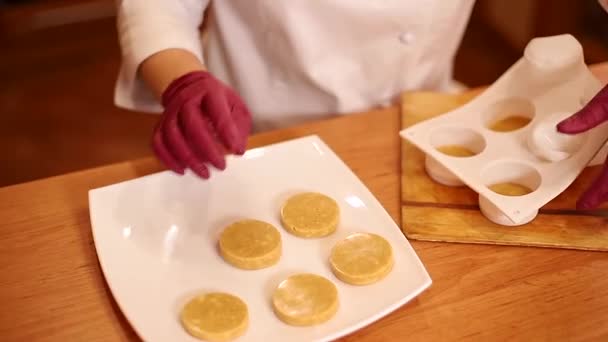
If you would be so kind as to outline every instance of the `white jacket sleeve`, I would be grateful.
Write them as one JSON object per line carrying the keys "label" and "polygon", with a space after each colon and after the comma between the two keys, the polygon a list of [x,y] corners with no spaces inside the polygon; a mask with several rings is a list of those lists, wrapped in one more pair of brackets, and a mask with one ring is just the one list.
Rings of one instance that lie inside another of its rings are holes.
{"label": "white jacket sleeve", "polygon": [[187,50],[195,55],[202,61],[203,54],[199,28],[203,19],[203,14],[210,0],[117,0],[117,26],[122,55],[122,61],[115,90],[114,101],[117,106],[133,110],[151,112],[162,112],[162,107],[138,75],[138,68],[145,59],[159,51],[171,48],[178,48]]}

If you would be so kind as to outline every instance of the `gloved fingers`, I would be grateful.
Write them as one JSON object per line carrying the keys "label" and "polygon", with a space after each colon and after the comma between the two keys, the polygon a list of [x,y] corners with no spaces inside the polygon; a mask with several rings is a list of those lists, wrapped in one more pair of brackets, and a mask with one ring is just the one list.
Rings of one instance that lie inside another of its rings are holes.
{"label": "gloved fingers", "polygon": [[155,128],[152,138],[152,148],[156,155],[163,164],[170,169],[178,174],[183,175],[185,167],[179,160],[175,158],[171,152],[167,147],[163,137],[162,129],[164,118],[161,119]]}
{"label": "gloved fingers", "polygon": [[238,155],[242,155],[246,152],[248,137],[251,131],[252,122],[251,121],[251,115],[249,110],[239,96],[234,93],[229,94],[230,98],[230,102],[232,103],[231,114],[232,117],[238,132],[238,139],[237,148],[233,151]]}
{"label": "gloved fingers", "polygon": [[589,209],[593,209],[597,208],[600,204],[608,200],[608,159],[607,159],[601,172],[600,175],[591,185],[578,201],[577,204],[577,208],[584,210]]}
{"label": "gloved fingers", "polygon": [[[165,108],[172,106],[174,101],[183,101],[181,94],[184,93],[185,89],[203,79],[211,77],[209,73],[203,71],[199,72],[194,72],[188,73],[172,81],[162,95],[162,103]],[[192,91],[188,91],[184,96],[192,96]],[[193,88],[198,91],[197,87],[190,87]]]}
{"label": "gloved fingers", "polygon": [[210,173],[209,169],[205,163],[201,162],[197,164],[194,164],[190,167],[192,171],[200,177],[204,179],[206,179],[210,178]]}
{"label": "gloved fingers", "polygon": [[570,134],[575,134],[584,132],[599,125],[608,120],[608,84],[594,97],[591,100],[591,101],[575,114],[559,123],[557,127],[559,132]]}
{"label": "gloved fingers", "polygon": [[209,93],[203,98],[203,111],[209,119],[219,139],[229,151],[234,152],[239,148],[239,141],[240,139],[238,130],[231,116],[231,104],[226,95],[227,94],[223,89],[213,94]]}
{"label": "gloved fingers", "polygon": [[178,115],[167,116],[162,128],[163,138],[167,143],[167,145],[172,153],[179,160],[198,175],[203,178],[209,178],[209,172],[205,173],[203,169],[199,165],[204,164],[204,160],[198,157],[191,148],[185,139],[183,134],[179,126]]}
{"label": "gloved fingers", "polygon": [[214,135],[214,130],[213,126],[201,111],[200,104],[198,101],[189,101],[183,105],[180,120],[186,136],[191,143],[191,145],[199,155],[206,160],[217,169],[222,170],[226,169],[226,161],[219,142]]}
{"label": "gloved fingers", "polygon": [[250,117],[248,113],[248,108],[237,105],[233,110],[233,115],[235,119],[236,124],[240,133],[240,138],[235,153],[239,155],[243,155],[247,148],[247,144],[249,133],[251,130],[251,122]]}

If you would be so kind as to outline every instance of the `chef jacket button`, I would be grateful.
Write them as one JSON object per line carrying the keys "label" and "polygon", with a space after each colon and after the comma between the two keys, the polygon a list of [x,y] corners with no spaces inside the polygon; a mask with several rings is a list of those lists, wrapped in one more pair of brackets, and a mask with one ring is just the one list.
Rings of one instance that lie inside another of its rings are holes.
{"label": "chef jacket button", "polygon": [[412,44],[415,38],[414,34],[411,32],[408,31],[404,32],[399,35],[399,39],[402,44],[408,45]]}

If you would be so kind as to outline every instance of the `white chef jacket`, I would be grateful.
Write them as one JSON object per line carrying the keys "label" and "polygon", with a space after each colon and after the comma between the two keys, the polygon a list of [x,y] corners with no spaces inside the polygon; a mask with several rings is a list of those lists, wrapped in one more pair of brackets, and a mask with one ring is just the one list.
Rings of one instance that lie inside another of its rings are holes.
{"label": "white chef jacket", "polygon": [[[404,90],[447,90],[452,78],[453,61],[475,0],[170,0],[118,0],[118,29],[123,58],[115,93],[115,103],[121,107],[140,111],[159,112],[163,109],[138,75],[138,66],[150,55],[169,48],[181,48],[189,51],[201,59],[215,76],[234,88],[242,97],[253,114],[254,129],[261,130],[283,127],[305,121],[323,118],[331,114],[345,114],[363,110],[389,102]],[[207,38],[203,44],[199,30],[205,9],[208,11]]]}

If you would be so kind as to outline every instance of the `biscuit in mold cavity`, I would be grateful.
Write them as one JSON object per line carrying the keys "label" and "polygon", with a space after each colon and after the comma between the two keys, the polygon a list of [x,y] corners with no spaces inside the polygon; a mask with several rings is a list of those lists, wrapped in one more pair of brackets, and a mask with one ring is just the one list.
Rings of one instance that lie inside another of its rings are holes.
{"label": "biscuit in mold cavity", "polygon": [[549,162],[558,162],[569,158],[579,150],[585,142],[587,137],[586,133],[573,135],[561,133],[557,131],[557,124],[568,117],[573,113],[563,112],[558,112],[548,116],[534,125],[528,136],[527,143],[529,150],[539,158]]}

